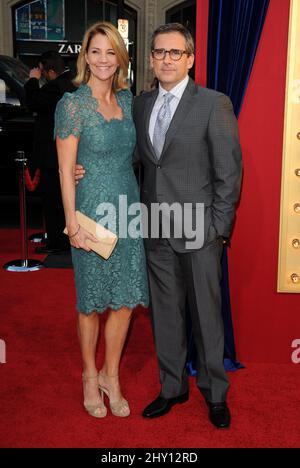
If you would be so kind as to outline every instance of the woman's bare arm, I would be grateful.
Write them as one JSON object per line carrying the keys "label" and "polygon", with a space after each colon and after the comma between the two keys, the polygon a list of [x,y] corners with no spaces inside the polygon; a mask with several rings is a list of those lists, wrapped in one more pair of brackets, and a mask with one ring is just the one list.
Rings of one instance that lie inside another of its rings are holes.
{"label": "woman's bare arm", "polygon": [[66,224],[70,238],[70,242],[73,247],[81,248],[87,251],[92,250],[87,247],[85,240],[89,239],[96,243],[99,241],[93,235],[87,232],[82,228],[79,225],[76,219],[75,206],[75,170],[79,138],[78,138],[73,135],[71,135],[64,139],[57,137],[56,141],[59,165],[59,169],[62,197],[65,212]]}

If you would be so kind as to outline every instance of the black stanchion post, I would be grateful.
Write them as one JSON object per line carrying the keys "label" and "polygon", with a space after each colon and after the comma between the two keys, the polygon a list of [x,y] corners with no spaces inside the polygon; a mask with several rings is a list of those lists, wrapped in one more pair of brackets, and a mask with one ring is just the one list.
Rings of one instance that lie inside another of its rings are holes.
{"label": "black stanchion post", "polygon": [[20,211],[20,223],[21,245],[21,259],[10,262],[4,265],[4,269],[8,271],[15,272],[20,272],[37,271],[44,267],[43,263],[37,260],[28,259],[28,250],[27,227],[27,216],[26,197],[25,174],[25,169],[27,161],[24,151],[18,151],[15,161],[18,165],[19,177],[19,189]]}
{"label": "black stanchion post", "polygon": [[19,166],[19,187],[20,219],[20,223],[21,245],[21,257],[25,263],[28,261],[28,248],[26,236],[27,228],[26,190],[25,183],[25,168],[27,161],[25,157],[25,153],[20,151],[17,154],[18,156],[15,162],[17,162]]}
{"label": "black stanchion post", "polygon": [[30,242],[35,243],[47,243],[47,235],[46,228],[45,217],[43,214],[43,232],[40,232],[30,235],[28,239],[29,239]]}

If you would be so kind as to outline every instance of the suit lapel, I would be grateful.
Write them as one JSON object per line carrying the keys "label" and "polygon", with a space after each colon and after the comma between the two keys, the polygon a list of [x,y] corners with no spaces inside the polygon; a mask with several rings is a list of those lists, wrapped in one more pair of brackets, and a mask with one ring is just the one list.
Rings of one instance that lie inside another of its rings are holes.
{"label": "suit lapel", "polygon": [[194,81],[190,77],[190,79],[178,106],[171,122],[168,130],[166,136],[165,144],[162,152],[161,159],[166,151],[172,140],[177,133],[180,126],[183,121],[186,120],[188,114],[194,102],[194,96],[196,92],[196,86]]}
{"label": "suit lapel", "polygon": [[159,91],[156,89],[153,93],[149,93],[145,106],[144,113],[144,124],[143,122],[144,135],[147,145],[147,147],[155,162],[157,162],[156,154],[155,153],[149,134],[150,119],[154,105],[158,96]]}

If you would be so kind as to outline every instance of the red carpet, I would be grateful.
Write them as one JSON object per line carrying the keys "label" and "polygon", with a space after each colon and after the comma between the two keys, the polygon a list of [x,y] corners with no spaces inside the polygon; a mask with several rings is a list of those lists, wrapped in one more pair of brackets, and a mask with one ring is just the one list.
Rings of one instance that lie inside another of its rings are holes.
{"label": "red carpet", "polygon": [[[81,377],[81,362],[75,327],[76,319],[73,275],[71,270],[47,270],[31,273],[9,273],[0,269],[0,339],[5,340],[7,348],[7,364],[0,364],[1,383],[0,392],[0,447],[93,447],[97,448],[152,447],[162,448],[173,447],[300,447],[300,368],[295,365],[258,364],[246,363],[246,369],[230,375],[232,384],[229,397],[233,421],[230,431],[218,431],[212,427],[207,418],[207,410],[192,378],[190,401],[184,405],[173,408],[172,412],[159,420],[146,421],[140,415],[143,407],[155,397],[159,390],[157,367],[149,317],[145,310],[136,311],[121,369],[121,378],[125,395],[131,403],[132,416],[124,421],[109,414],[105,420],[96,420],[89,416],[82,407]],[[1,265],[18,257],[19,231],[0,230]],[[98,363],[100,368],[102,349],[100,345]],[[32,254],[36,258],[42,258]]]}

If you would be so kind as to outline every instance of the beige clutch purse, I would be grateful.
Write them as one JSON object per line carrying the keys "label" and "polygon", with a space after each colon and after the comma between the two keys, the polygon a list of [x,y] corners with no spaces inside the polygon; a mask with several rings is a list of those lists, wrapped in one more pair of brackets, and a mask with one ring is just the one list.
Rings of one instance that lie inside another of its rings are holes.
{"label": "beige clutch purse", "polygon": [[[76,217],[79,225],[87,231],[95,236],[99,241],[99,243],[95,243],[89,240],[86,241],[86,245],[95,252],[101,256],[105,259],[108,260],[112,253],[118,241],[117,235],[105,228],[99,224],[79,211],[76,211]],[[68,235],[67,227],[65,228],[64,233]]]}

